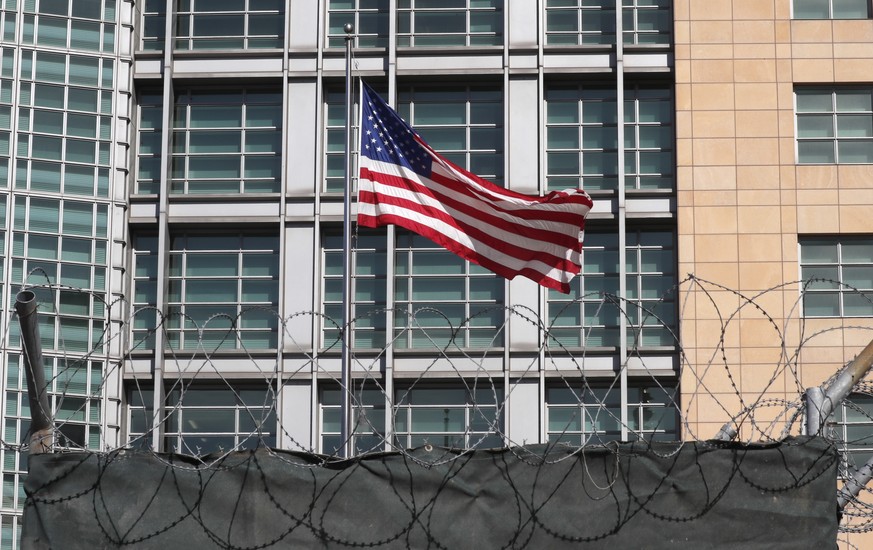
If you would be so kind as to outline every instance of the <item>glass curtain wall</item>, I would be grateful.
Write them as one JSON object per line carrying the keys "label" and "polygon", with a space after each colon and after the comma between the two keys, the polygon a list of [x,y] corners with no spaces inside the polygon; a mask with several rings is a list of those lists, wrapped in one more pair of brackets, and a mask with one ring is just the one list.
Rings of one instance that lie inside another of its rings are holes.
{"label": "glass curtain wall", "polygon": [[[106,431],[106,365],[111,313],[109,305],[121,292],[113,280],[112,242],[123,237],[111,233],[114,212],[112,175],[117,163],[115,143],[123,137],[126,121],[118,116],[126,96],[118,91],[128,85],[119,78],[119,42],[130,33],[120,27],[121,0],[1,0],[0,5],[0,215],[3,237],[2,284],[4,303],[10,305],[21,287],[36,285],[41,343],[59,447],[99,450],[115,443],[115,426]],[[7,310],[4,305],[4,348],[3,439],[8,442],[27,442],[30,419],[21,356],[21,340],[17,322],[5,327]],[[0,548],[14,548],[18,545],[27,455],[12,448],[2,449],[3,479],[0,513]]]}

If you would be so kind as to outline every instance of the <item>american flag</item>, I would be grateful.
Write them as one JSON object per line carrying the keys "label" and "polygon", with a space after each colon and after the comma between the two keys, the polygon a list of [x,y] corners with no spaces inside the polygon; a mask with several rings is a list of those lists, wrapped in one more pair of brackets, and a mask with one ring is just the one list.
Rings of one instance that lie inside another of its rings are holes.
{"label": "american flag", "polygon": [[358,224],[367,227],[395,224],[427,238],[448,250],[507,279],[522,275],[546,287],[569,293],[569,281],[580,271],[585,219],[592,206],[591,198],[581,189],[554,191],[544,196],[525,195],[502,188],[455,165],[438,154],[368,86],[362,83],[361,100],[361,136],[359,165]]}

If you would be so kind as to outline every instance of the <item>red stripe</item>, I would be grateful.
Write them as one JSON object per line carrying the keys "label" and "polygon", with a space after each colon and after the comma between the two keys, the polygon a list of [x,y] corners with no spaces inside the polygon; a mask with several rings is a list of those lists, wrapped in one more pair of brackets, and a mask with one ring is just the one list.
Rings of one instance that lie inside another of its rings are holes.
{"label": "red stripe", "polygon": [[[577,234],[573,235],[516,223],[490,213],[488,209],[499,210],[489,203],[483,203],[480,208],[471,206],[421,184],[395,175],[372,171],[363,167],[360,172],[360,177],[386,185],[427,195],[450,209],[464,214],[492,226],[539,241],[546,241],[558,246],[576,251],[582,251]],[[445,213],[423,205],[407,201],[402,206],[421,212],[426,215],[437,218],[461,230],[468,231],[476,228]],[[584,216],[573,215],[574,220],[573,227],[581,230],[584,226]],[[400,205],[401,199],[380,195],[380,202]],[[458,191],[476,200],[482,202],[476,195],[467,193],[462,189]],[[516,211],[499,209],[509,215],[515,215]],[[552,217],[546,216],[551,222]],[[538,218],[545,217],[538,214]],[[365,202],[375,203],[369,200]]]}

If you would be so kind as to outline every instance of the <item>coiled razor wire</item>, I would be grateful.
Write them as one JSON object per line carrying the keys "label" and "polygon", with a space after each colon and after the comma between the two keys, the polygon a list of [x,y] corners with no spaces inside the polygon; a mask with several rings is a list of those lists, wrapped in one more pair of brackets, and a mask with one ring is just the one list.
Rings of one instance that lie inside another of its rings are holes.
{"label": "coiled razor wire", "polygon": [[[682,326],[686,306],[694,309],[697,320],[705,315],[720,328],[714,340],[696,343],[692,357],[673,328],[671,353],[678,357],[678,366],[672,377],[653,367],[639,345],[629,346],[628,359],[611,376],[589,366],[595,351],[563,344],[554,324],[526,306],[510,306],[479,312],[455,327],[437,307],[392,311],[393,317],[408,323],[385,328],[387,342],[381,349],[351,352],[355,387],[342,387],[335,366],[343,330],[372,325],[372,318],[386,315],[389,310],[375,310],[344,325],[319,311],[298,312],[284,317],[267,308],[251,308],[234,316],[218,312],[200,325],[190,317],[171,319],[152,306],[134,309],[121,298],[107,299],[105,294],[49,283],[31,286],[45,306],[55,303],[59,291],[87,294],[104,309],[103,329],[88,352],[69,351],[62,337],[56,349],[43,351],[61,361],[48,383],[60,411],[66,399],[83,401],[77,409],[66,407],[68,418],[85,415],[85,399],[70,390],[74,375],[91,360],[105,364],[101,385],[92,389],[90,398],[119,399],[118,387],[107,388],[107,380],[119,380],[128,362],[148,347],[147,342],[160,332],[166,342],[169,326],[185,327],[186,337],[196,334],[196,346],[164,349],[164,380],[178,397],[150,424],[164,427],[183,407],[192,382],[206,380],[232,392],[239,404],[245,404],[236,385],[217,361],[225,344],[232,344],[236,359],[266,387],[263,402],[242,410],[253,430],[242,436],[240,445],[201,456],[196,449],[176,449],[191,455],[187,460],[151,450],[152,430],[124,442],[111,436],[121,432],[101,430],[100,446],[77,445],[64,435],[66,420],[56,419],[56,451],[83,450],[108,464],[127,459],[132,448],[164,463],[167,477],[177,472],[219,472],[236,466],[238,448],[265,448],[270,457],[298,469],[332,468],[338,458],[335,453],[316,454],[309,444],[296,440],[276,407],[283,387],[295,379],[314,377],[350,394],[356,426],[354,438],[364,433],[374,442],[356,453],[397,452],[412,464],[427,468],[450,467],[498,436],[515,459],[535,467],[569,461],[586,470],[592,491],[609,491],[617,479],[587,471],[585,449],[600,448],[620,459],[617,443],[584,433],[582,446],[566,443],[567,429],[535,453],[504,430],[507,402],[524,379],[544,372],[552,386],[570,389],[578,401],[575,413],[620,427],[658,456],[669,460],[690,442],[706,447],[715,433],[700,433],[696,409],[706,406],[708,427],[714,413],[722,415],[718,421],[736,428],[739,442],[777,442],[803,432],[803,393],[810,380],[801,377],[805,351],[834,336],[860,332],[862,341],[873,336],[870,326],[845,324],[842,319],[805,319],[800,313],[803,296],[814,281],[795,281],[750,294],[690,275],[661,298],[679,303],[678,319],[659,319],[657,302],[648,307],[612,294],[588,294],[567,305],[617,309],[632,330],[651,321],[665,327]],[[425,441],[426,454],[403,447],[394,436],[394,410],[405,402],[408,393],[437,379],[456,383],[478,399],[469,404],[471,412],[486,428],[473,431],[469,422],[457,439],[468,443],[458,448],[442,448]],[[665,393],[678,418],[677,442],[655,444],[651,435],[636,433],[595,390],[620,388],[621,372],[633,370],[634,381],[669,391],[678,380],[681,391]],[[840,451],[840,475],[849,477],[873,451],[873,383],[861,382],[839,409],[839,422],[831,423],[825,435]],[[504,350],[492,347],[474,350],[459,346],[463,333],[484,315],[503,318],[492,343],[505,338],[510,323],[534,327],[539,335],[539,348],[523,355],[530,358],[522,369],[515,363],[510,377],[487,366],[491,358],[503,359]],[[751,392],[740,383],[740,367],[731,353],[741,347],[735,339],[740,323],[750,319],[764,322],[770,329],[768,348],[779,349],[778,357]],[[403,380],[403,389],[391,391],[382,374],[382,363],[413,330],[430,346],[414,349],[418,356],[429,358],[414,377]],[[248,349],[238,331],[247,314],[276,316],[279,351],[294,360],[280,361]],[[840,530],[846,534],[873,531],[873,490],[866,488],[843,510]],[[173,527],[172,523],[134,537],[112,525],[112,511],[100,504],[100,486],[81,489],[94,492],[94,507],[109,540],[132,544]],[[715,501],[723,488],[713,488],[695,513],[678,516],[648,505],[656,493],[634,495],[643,512],[667,521],[691,521]],[[378,546],[403,535],[411,525],[425,521],[418,508],[405,503],[410,523],[376,541],[333,541],[354,547]],[[363,390],[380,393],[389,412],[384,431],[368,412]],[[293,328],[303,326],[331,329],[336,339],[315,348]],[[180,520],[197,516],[202,496],[179,495]],[[18,347],[15,313],[9,313],[1,347],[12,352]],[[309,453],[310,459],[268,450],[264,432],[275,433],[291,451]],[[287,511],[288,528],[322,529],[313,518]],[[788,316],[769,314],[765,306],[775,294],[788,305]],[[154,315],[158,322],[147,334],[133,333],[135,320]],[[16,440],[2,440],[4,450],[27,452],[27,433]],[[225,545],[227,536],[204,524],[208,538]],[[138,377],[127,381],[142,401],[148,400]],[[862,291],[836,281],[824,281],[869,299]],[[282,533],[251,548],[267,547],[284,537]],[[267,421],[279,423],[275,431],[264,426]],[[444,325],[435,328],[433,318],[443,318]],[[49,316],[61,316],[52,304]],[[853,429],[843,429],[850,416]],[[447,327],[452,337],[443,338]]]}

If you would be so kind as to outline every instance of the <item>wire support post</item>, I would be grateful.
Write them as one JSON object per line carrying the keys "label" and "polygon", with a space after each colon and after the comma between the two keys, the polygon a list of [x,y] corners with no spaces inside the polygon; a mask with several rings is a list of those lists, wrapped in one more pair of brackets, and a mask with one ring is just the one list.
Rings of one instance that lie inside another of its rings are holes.
{"label": "wire support post", "polygon": [[873,340],[871,340],[863,350],[857,355],[853,361],[843,368],[826,388],[814,387],[806,390],[806,429],[808,435],[822,435],[829,419],[838,405],[846,399],[858,382],[864,378],[873,364]]}
{"label": "wire support post", "polygon": [[54,441],[53,422],[51,417],[40,340],[37,316],[37,304],[35,292],[28,290],[23,290],[16,295],[15,309],[18,315],[21,334],[28,397],[31,415],[31,433],[29,441],[29,451],[30,455],[51,453]]}
{"label": "wire support post", "polygon": [[873,457],[871,457],[864,465],[847,478],[843,486],[838,493],[838,509],[842,512],[849,502],[856,500],[862,489],[864,489],[873,477]]}

